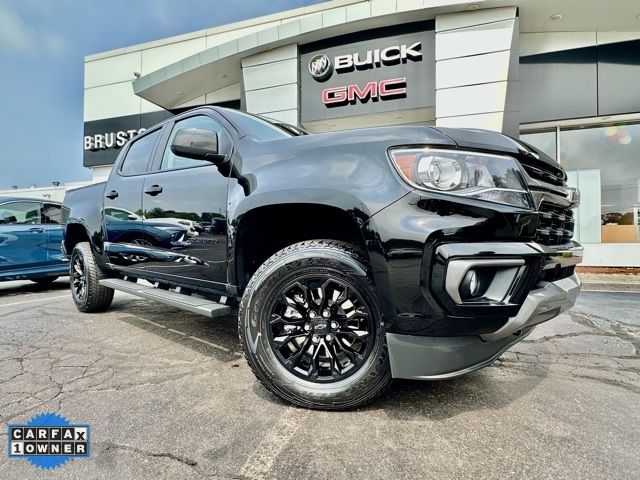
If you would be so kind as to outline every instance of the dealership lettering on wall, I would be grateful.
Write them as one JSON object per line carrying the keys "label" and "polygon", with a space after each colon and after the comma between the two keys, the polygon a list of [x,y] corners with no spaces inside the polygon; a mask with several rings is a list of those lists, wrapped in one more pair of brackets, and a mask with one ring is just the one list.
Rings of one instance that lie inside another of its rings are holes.
{"label": "dealership lettering on wall", "polygon": [[[333,73],[340,74],[395,65],[405,64],[409,61],[416,62],[422,60],[422,42],[418,41],[410,45],[405,44],[392,46],[382,49],[373,49],[366,51],[362,56],[359,52],[335,56],[333,61],[325,54],[318,54],[311,58],[308,69],[312,77],[319,82],[323,82],[329,79]],[[371,81],[364,85],[353,84],[324,88],[321,93],[321,99],[324,105],[331,107],[350,104],[354,104],[358,101],[363,102],[406,97],[407,89],[407,80],[405,76],[378,81]]]}
{"label": "dealership lettering on wall", "polygon": [[123,130],[115,132],[109,132],[102,134],[97,134],[89,136],[84,136],[84,150],[93,150],[91,151],[106,149],[123,147],[126,143],[128,141],[146,130],[144,127],[139,129]]}

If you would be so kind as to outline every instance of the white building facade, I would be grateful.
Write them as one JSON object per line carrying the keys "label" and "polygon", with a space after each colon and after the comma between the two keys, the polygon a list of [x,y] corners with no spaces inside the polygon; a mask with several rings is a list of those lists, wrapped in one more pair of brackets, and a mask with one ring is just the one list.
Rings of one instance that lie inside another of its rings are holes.
{"label": "white building facade", "polygon": [[640,266],[640,4],[633,0],[606,2],[595,0],[490,0],[467,2],[448,0],[338,0],[85,57],[83,162],[93,170],[94,181],[105,180],[121,146],[136,134],[176,112],[198,105],[221,105],[248,111],[318,132],[386,125],[417,124],[491,129],[519,137],[549,153],[568,170],[570,183],[582,190],[582,203],[577,213],[576,239],[585,245],[585,264],[608,266]]}

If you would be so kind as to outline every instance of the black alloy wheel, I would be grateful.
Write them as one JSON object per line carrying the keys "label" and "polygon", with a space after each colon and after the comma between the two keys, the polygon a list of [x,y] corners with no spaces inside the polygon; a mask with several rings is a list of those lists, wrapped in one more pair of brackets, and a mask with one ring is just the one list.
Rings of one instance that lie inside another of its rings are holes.
{"label": "black alloy wheel", "polygon": [[285,401],[307,408],[331,410],[344,410],[359,407],[373,400],[384,391],[392,380],[385,338],[385,327],[380,310],[371,271],[365,256],[354,246],[334,240],[310,240],[288,246],[268,258],[253,275],[245,289],[239,311],[239,334],[245,357],[257,378],[267,389]]}
{"label": "black alloy wheel", "polygon": [[74,296],[77,300],[82,302],[86,299],[87,289],[87,278],[83,259],[80,255],[76,255],[73,259],[71,267],[71,282]]}
{"label": "black alloy wheel", "polygon": [[360,368],[370,352],[373,344],[375,326],[371,321],[371,314],[362,297],[355,288],[346,281],[330,275],[305,275],[272,292],[269,311],[270,315],[269,342],[280,363],[289,371],[300,378],[315,382],[334,382],[350,376]]}
{"label": "black alloy wheel", "polygon": [[77,308],[83,312],[98,312],[106,310],[111,304],[114,294],[113,289],[100,285],[100,278],[103,278],[104,273],[96,263],[91,246],[88,242],[80,242],[73,248],[70,260],[70,284],[72,297]]}

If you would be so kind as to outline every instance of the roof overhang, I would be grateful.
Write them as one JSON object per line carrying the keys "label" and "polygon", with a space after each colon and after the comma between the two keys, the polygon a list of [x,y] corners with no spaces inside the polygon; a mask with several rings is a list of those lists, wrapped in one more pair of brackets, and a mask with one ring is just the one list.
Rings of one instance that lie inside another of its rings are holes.
{"label": "roof overhang", "polygon": [[[258,31],[210,48],[139,78],[133,82],[134,94],[166,109],[174,109],[196,98],[240,82],[242,73],[242,59],[260,53],[290,44],[305,44],[349,33],[396,24],[434,19],[437,15],[466,11],[470,4],[477,4],[481,9],[514,6],[520,9],[520,33],[563,31],[589,31],[604,30],[635,31],[640,30],[640,6],[636,0],[616,0],[614,9],[611,3],[597,0],[485,0],[423,0],[423,6],[418,8],[398,4],[393,12],[384,11],[377,13],[373,8],[361,9],[357,15],[347,16],[347,10],[355,4],[334,7],[329,3],[325,11],[286,21],[277,26]],[[564,17],[556,23],[549,18],[556,13]]]}
{"label": "roof overhang", "polygon": [[239,82],[241,78],[241,64],[243,58],[291,44],[305,44],[349,33],[396,24],[434,19],[437,14],[453,11],[464,11],[468,2],[447,0],[425,0],[432,8],[408,9],[380,15],[368,13],[350,21],[346,20],[346,8],[344,16],[336,15],[323,15],[324,12],[286,22],[274,27],[259,31],[205,50],[133,81],[133,93],[159,106],[171,110],[191,100]]}

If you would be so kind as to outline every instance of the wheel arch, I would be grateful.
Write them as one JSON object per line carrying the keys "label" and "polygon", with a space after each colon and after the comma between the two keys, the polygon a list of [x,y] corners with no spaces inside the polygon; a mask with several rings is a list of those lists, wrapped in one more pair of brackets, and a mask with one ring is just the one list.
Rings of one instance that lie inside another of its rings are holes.
{"label": "wheel arch", "polygon": [[93,245],[87,228],[84,224],[76,222],[71,222],[73,223],[68,223],[65,229],[64,241],[64,245],[66,253],[70,256],[75,246],[79,243],[84,242],[88,242]]}
{"label": "wheel arch", "polygon": [[367,212],[350,202],[351,208],[346,208],[342,202],[308,202],[275,202],[246,208],[231,221],[229,263],[229,280],[236,285],[240,293],[244,290],[252,275],[265,260],[278,251],[285,247],[305,240],[324,239],[343,241],[357,247],[368,261],[368,255],[365,239],[361,227],[369,216]]}

